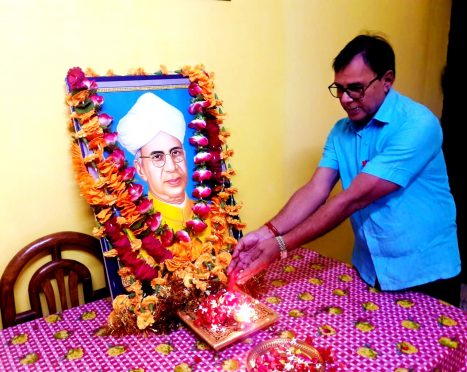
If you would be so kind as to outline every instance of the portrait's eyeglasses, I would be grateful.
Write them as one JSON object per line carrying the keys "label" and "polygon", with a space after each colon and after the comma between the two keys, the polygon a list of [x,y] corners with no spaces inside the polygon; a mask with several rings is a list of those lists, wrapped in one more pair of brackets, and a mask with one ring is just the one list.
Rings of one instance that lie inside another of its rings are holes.
{"label": "portrait's eyeglasses", "polygon": [[377,76],[372,80],[365,86],[358,84],[350,84],[346,87],[344,87],[335,83],[331,84],[328,89],[332,96],[336,98],[341,98],[345,92],[348,96],[354,100],[360,100],[364,98],[366,90],[380,77]]}
{"label": "portrait's eyeglasses", "polygon": [[170,155],[171,159],[172,157],[173,162],[178,163],[182,162],[184,159],[184,150],[180,147],[176,147],[171,149],[169,153],[167,154],[161,151],[156,151],[152,152],[149,156],[144,156],[140,155],[139,158],[150,158],[154,166],[158,168],[162,168],[165,165],[166,161],[166,155]]}

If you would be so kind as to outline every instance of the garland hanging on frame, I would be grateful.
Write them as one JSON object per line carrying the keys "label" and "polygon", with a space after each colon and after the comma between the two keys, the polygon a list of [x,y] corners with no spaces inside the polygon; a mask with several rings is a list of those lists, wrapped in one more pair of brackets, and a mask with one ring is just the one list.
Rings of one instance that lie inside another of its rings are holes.
{"label": "garland hanging on frame", "polygon": [[[174,231],[164,223],[164,216],[155,209],[140,185],[135,180],[135,168],[130,165],[117,141],[118,134],[110,129],[113,118],[105,112],[104,98],[99,94],[94,72],[88,69],[85,74],[79,67],[72,68],[67,72],[66,82],[68,89],[66,100],[71,109],[72,145],[73,166],[81,194],[92,208],[97,222],[93,235],[105,241],[109,248],[104,254],[107,260],[118,259],[120,276],[126,292],[113,298],[113,309],[108,320],[108,331],[115,335],[149,331],[165,332],[176,323],[175,312],[185,305],[199,301],[201,295],[225,286],[227,282],[226,270],[231,260],[231,254],[244,226],[239,217],[240,204],[235,204],[234,195],[238,190],[230,184],[235,172],[228,162],[233,152],[227,145],[228,132],[223,126],[222,103],[214,92],[213,74],[205,71],[203,65],[193,67],[187,66],[171,74],[165,67],[153,75],[182,76],[189,79],[188,92],[191,97],[190,104],[186,109],[194,117],[187,126],[195,130],[189,141],[195,150],[193,179],[196,183],[191,195],[196,199],[193,208],[194,217],[186,222],[184,230]],[[209,234],[204,238],[199,238],[210,224]],[[131,75],[147,75],[141,68]],[[114,75],[111,71],[106,76]]]}

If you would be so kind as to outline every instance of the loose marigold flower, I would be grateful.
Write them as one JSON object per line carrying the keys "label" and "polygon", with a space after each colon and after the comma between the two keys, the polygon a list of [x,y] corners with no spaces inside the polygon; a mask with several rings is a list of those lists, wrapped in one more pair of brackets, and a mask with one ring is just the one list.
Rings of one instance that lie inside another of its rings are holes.
{"label": "loose marigold flower", "polygon": [[103,253],[104,257],[110,258],[115,257],[119,256],[118,255],[118,253],[116,249],[112,249],[108,251]]}

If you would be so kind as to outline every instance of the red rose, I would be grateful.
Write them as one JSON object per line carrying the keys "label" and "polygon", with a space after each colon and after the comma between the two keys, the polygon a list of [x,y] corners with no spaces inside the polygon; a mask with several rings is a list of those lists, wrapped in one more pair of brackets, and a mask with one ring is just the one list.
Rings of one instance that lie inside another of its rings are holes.
{"label": "red rose", "polygon": [[82,70],[78,67],[70,68],[67,74],[67,83],[70,89],[73,90],[78,90],[83,89],[87,86],[84,85],[85,76]]}
{"label": "red rose", "polygon": [[173,243],[174,237],[173,231],[170,228],[166,227],[162,233],[161,236],[161,240],[164,247],[168,247],[169,246]]}
{"label": "red rose", "polygon": [[139,279],[143,281],[150,281],[154,278],[157,277],[157,270],[147,264],[143,264],[139,265],[133,270],[136,277]]}
{"label": "red rose", "polygon": [[142,242],[142,248],[149,254],[154,258],[157,263],[161,263],[166,259],[170,259],[173,257],[172,253],[163,247],[162,242],[158,239],[152,234],[150,234],[141,240]]}
{"label": "red rose", "polygon": [[216,121],[217,120],[210,119],[212,120],[207,120],[206,125],[206,130],[210,148],[217,149],[221,147],[222,143],[219,138],[219,126]]}

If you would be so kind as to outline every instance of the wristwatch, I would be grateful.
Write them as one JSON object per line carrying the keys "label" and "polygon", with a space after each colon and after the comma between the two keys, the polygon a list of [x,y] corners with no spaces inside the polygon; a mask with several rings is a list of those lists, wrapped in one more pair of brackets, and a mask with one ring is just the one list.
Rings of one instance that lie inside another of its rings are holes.
{"label": "wristwatch", "polygon": [[282,236],[280,235],[279,235],[274,238],[277,240],[279,246],[280,254],[280,258],[283,259],[287,258],[287,250],[285,242]]}

